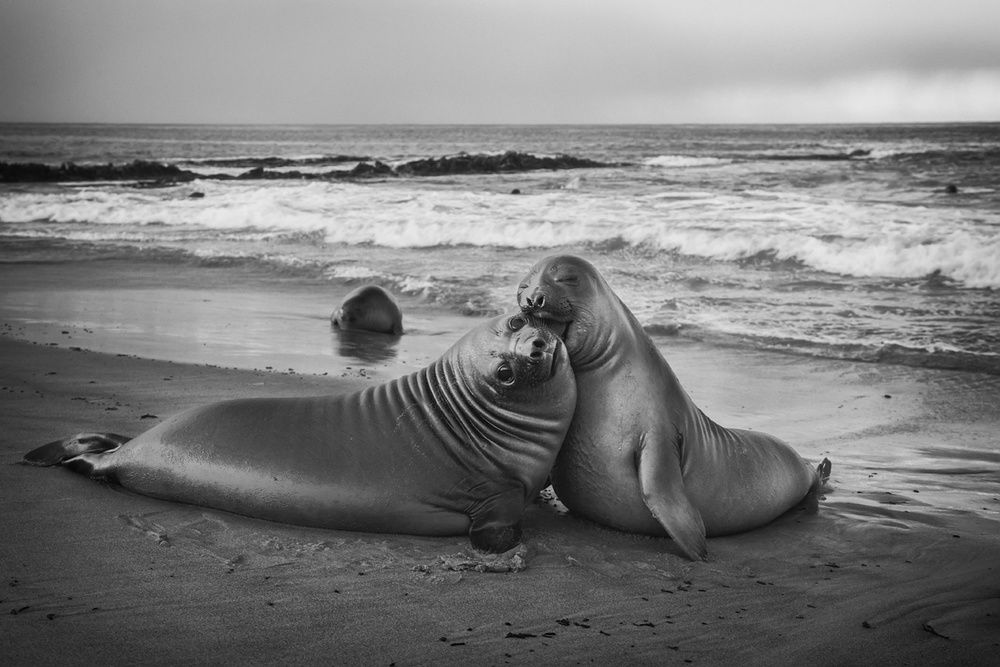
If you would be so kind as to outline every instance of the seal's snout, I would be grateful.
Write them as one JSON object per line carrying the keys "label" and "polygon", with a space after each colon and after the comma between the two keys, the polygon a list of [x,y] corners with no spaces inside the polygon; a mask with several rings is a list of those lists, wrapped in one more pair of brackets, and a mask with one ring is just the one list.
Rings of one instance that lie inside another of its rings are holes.
{"label": "seal's snout", "polygon": [[340,308],[333,313],[331,320],[334,325],[349,328],[354,322],[355,316],[353,312],[343,308]]}
{"label": "seal's snout", "polygon": [[550,337],[540,330],[535,331],[522,336],[516,341],[515,348],[518,354],[535,362],[542,360],[550,348]]}
{"label": "seal's snout", "polygon": [[548,343],[541,336],[535,335],[529,342],[530,351],[528,356],[532,359],[536,361],[540,360],[543,356]]}
{"label": "seal's snout", "polygon": [[559,338],[555,336],[547,329],[542,328],[532,331],[528,331],[515,342],[515,350],[517,355],[527,363],[526,367],[531,369],[530,373],[537,379],[552,378],[561,367],[558,362],[562,344]]}
{"label": "seal's snout", "polygon": [[545,305],[545,295],[541,291],[537,290],[525,298],[522,307],[525,310],[534,311],[543,309]]}

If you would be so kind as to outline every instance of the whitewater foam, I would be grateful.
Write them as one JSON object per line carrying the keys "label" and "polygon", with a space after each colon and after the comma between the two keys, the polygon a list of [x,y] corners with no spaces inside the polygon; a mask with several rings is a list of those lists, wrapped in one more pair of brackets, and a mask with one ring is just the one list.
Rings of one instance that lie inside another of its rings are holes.
{"label": "whitewater foam", "polygon": [[[56,192],[18,193],[0,198],[0,217],[8,234],[151,243],[202,238],[249,240],[317,238],[329,244],[370,245],[399,249],[462,246],[529,249],[571,246],[606,247],[620,244],[727,262],[770,256],[777,261],[794,261],[823,272],[857,277],[914,278],[938,272],[971,288],[1000,288],[1000,237],[993,231],[1000,226],[1000,214],[890,204],[857,203],[755,189],[731,195],[685,189],[630,198],[611,198],[569,190],[550,190],[524,196],[404,183],[367,184],[282,182],[265,184],[198,181],[183,187],[159,190],[81,187]],[[188,195],[195,190],[205,195],[195,200]]]}
{"label": "whitewater foam", "polygon": [[643,163],[647,166],[651,167],[674,168],[701,167],[708,167],[724,165],[732,163],[732,159],[712,157],[680,155],[662,155],[646,159]]}

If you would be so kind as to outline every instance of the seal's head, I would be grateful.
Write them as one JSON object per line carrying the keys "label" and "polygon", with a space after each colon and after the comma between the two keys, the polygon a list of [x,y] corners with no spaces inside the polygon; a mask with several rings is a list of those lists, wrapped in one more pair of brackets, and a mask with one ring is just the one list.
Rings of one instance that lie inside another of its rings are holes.
{"label": "seal's head", "polygon": [[597,269],[584,259],[571,255],[559,255],[545,258],[534,265],[519,285],[517,295],[518,304],[524,313],[543,320],[549,328],[558,334],[566,344],[574,368],[579,368],[595,355],[607,347],[608,341],[603,339],[615,331],[610,322],[623,318],[623,313],[618,312],[621,304]]}
{"label": "seal's head", "polygon": [[[565,438],[576,409],[577,385],[566,348],[560,338],[535,319],[519,311],[485,321],[467,333],[426,371],[432,375],[436,403],[442,410],[442,419],[449,421],[449,431],[460,438],[465,453],[475,451],[479,460],[489,461],[488,473],[498,481],[516,479],[523,494],[518,502],[528,503],[541,490]],[[479,484],[475,494],[496,492],[495,484]]]}
{"label": "seal's head", "polygon": [[554,405],[575,407],[575,383],[566,348],[561,339],[540,321],[523,312],[514,312],[492,319],[469,331],[452,349],[452,364],[462,369],[463,375],[470,378],[483,396],[498,405],[517,405],[519,410],[529,413],[547,414],[564,410]]}
{"label": "seal's head", "polygon": [[402,333],[402,320],[401,311],[396,300],[389,292],[377,285],[364,285],[349,293],[331,316],[331,325],[345,331],[367,331],[397,335]]}

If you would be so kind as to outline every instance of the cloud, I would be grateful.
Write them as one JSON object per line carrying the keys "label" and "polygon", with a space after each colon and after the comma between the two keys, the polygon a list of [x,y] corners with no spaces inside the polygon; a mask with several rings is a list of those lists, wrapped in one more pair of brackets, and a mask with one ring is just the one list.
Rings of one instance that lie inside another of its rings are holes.
{"label": "cloud", "polygon": [[861,121],[866,120],[881,121],[893,119],[910,122],[921,121],[973,121],[1000,120],[1000,69],[979,69],[970,71],[943,71],[920,73],[879,72],[852,79],[833,81],[817,95],[839,105],[843,117]]}
{"label": "cloud", "polygon": [[499,123],[853,122],[999,120],[1000,43],[995,35],[1000,9],[997,0],[954,0],[945,8],[930,0],[843,0],[837,3],[806,3],[796,0],[706,0],[700,3],[666,3],[659,0],[507,0],[503,2],[379,0],[328,3],[307,0],[179,0],[169,3],[142,3],[131,0],[0,0],[0,121],[348,123],[356,122]]}
{"label": "cloud", "polygon": [[880,122],[967,122],[1000,120],[1000,69],[942,70],[926,72],[889,70],[834,76],[814,81],[762,82],[716,86],[632,99],[613,106],[607,113],[614,116],[630,116],[633,122],[745,123]]}

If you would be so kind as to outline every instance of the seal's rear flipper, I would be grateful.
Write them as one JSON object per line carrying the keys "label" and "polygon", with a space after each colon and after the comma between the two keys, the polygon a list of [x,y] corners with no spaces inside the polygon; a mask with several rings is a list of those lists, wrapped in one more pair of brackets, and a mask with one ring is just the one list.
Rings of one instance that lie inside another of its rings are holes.
{"label": "seal's rear flipper", "polygon": [[77,469],[68,461],[83,454],[102,454],[115,450],[131,438],[112,433],[99,434],[95,433],[80,433],[69,438],[48,443],[29,452],[25,455],[21,462],[28,465],[45,466],[64,465],[78,472],[88,474],[89,470]]}
{"label": "seal's rear flipper", "polygon": [[830,470],[833,466],[829,459],[823,459],[816,468],[816,470],[819,474],[819,480],[821,484],[825,484],[830,478]]}
{"label": "seal's rear flipper", "polygon": [[809,494],[816,493],[831,489],[829,482],[832,466],[831,462],[826,457],[817,465],[816,472],[817,478]]}
{"label": "seal's rear flipper", "polygon": [[820,483],[826,483],[829,479],[832,467],[832,463],[825,457],[817,467],[817,472],[819,473]]}
{"label": "seal's rear flipper", "polygon": [[693,560],[707,560],[707,547],[705,527],[699,511],[693,506],[685,492],[681,470],[678,447],[666,440],[645,436],[640,444],[636,458],[639,485],[645,504],[652,514],[689,558]]}

